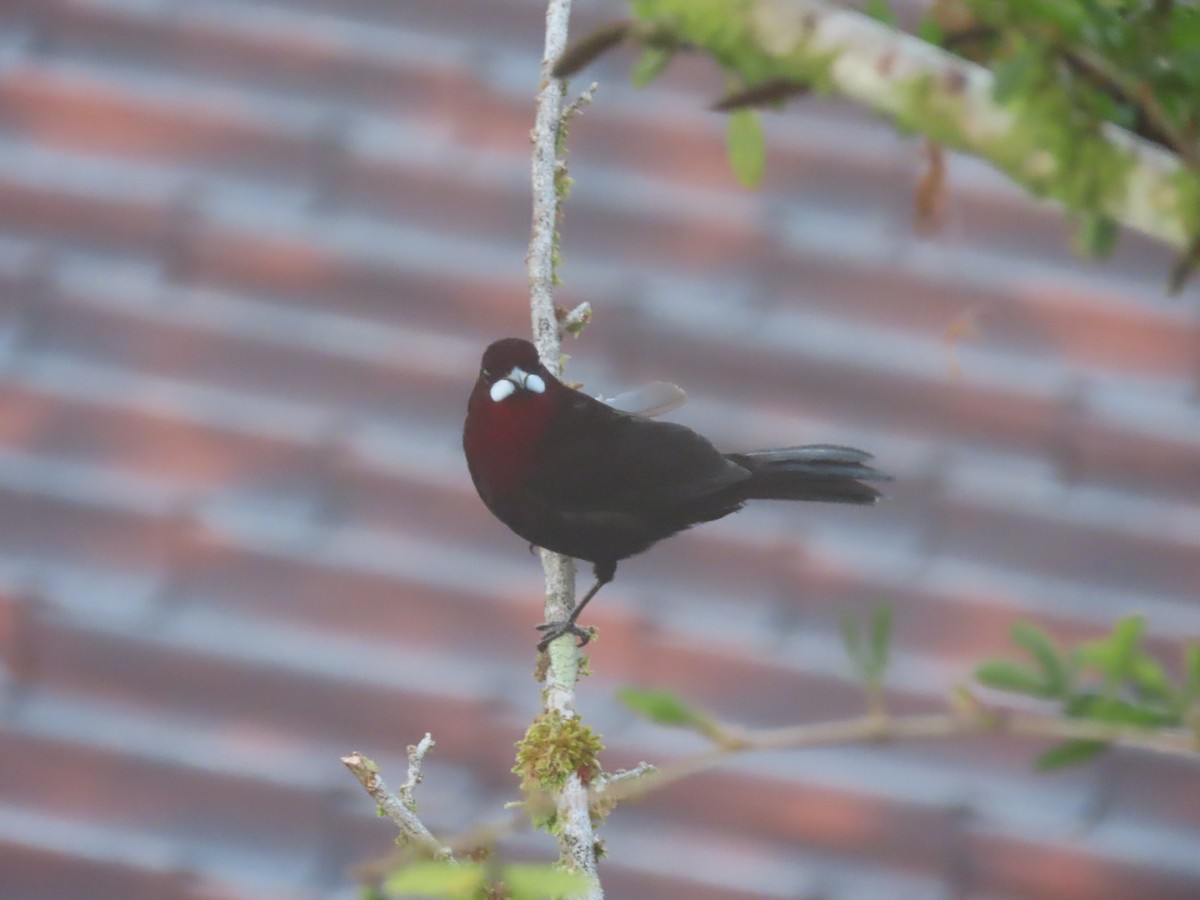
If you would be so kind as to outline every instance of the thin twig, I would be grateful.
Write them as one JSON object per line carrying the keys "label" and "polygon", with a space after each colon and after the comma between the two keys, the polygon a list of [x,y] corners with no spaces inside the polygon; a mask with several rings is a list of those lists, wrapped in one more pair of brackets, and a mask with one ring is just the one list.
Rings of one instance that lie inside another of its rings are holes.
{"label": "thin twig", "polygon": [[534,341],[545,365],[556,375],[561,374],[559,332],[554,310],[553,295],[555,268],[554,249],[559,208],[555,179],[564,82],[551,76],[550,69],[565,47],[571,0],[550,0],[547,11],[545,44],[541,72],[541,86],[536,99],[536,115],[532,138],[534,144],[531,175],[533,210],[531,238],[526,260],[531,292],[530,301]]}
{"label": "thin twig", "polygon": [[584,108],[592,104],[599,86],[598,82],[592,82],[587,89],[582,92],[567,106],[563,110],[560,120],[560,127],[569,123],[572,119],[581,114]]}
{"label": "thin twig", "polygon": [[854,742],[879,742],[992,734],[1009,736],[1098,741],[1200,759],[1200,746],[1194,737],[1182,732],[1156,730],[1083,719],[1068,719],[1053,715],[1012,711],[982,706],[972,713],[946,713],[897,717],[886,715],[867,716],[842,722],[798,726],[746,734],[743,749],[754,750],[790,749]]}
{"label": "thin twig", "polygon": [[940,739],[988,735],[1095,741],[1135,748],[1200,761],[1200,736],[1185,730],[1161,730],[995,708],[974,702],[971,706],[953,712],[899,716],[872,714],[850,719],[755,731],[721,725],[718,747],[636,775],[603,783],[603,791],[594,791],[594,802],[611,806],[617,802],[639,796],[721,764],[733,753],[832,746],[859,743],[887,743],[905,740]]}
{"label": "thin twig", "polygon": [[414,791],[416,786],[422,782],[421,768],[425,754],[436,745],[430,733],[426,733],[419,743],[408,747],[408,771],[406,780],[399,790],[399,797],[401,801],[407,808],[415,813],[417,808]]}
{"label": "thin twig", "polygon": [[592,307],[588,301],[583,301],[576,307],[560,316],[562,329],[569,334],[578,335],[591,321],[593,314]]}
{"label": "thin twig", "polygon": [[[433,835],[404,801],[392,793],[382,778],[377,763],[357,752],[341,758],[346,766],[375,801],[382,812],[390,818],[400,831],[398,841],[402,844],[412,845],[423,854],[435,859],[453,860],[452,851]],[[426,740],[432,742],[426,734]],[[412,770],[410,761],[410,778]]]}
{"label": "thin twig", "polygon": [[620,770],[610,773],[604,773],[593,781],[592,786],[593,793],[600,794],[615,785],[631,779],[641,778],[656,770],[656,765],[643,761],[637,764],[632,770]]}

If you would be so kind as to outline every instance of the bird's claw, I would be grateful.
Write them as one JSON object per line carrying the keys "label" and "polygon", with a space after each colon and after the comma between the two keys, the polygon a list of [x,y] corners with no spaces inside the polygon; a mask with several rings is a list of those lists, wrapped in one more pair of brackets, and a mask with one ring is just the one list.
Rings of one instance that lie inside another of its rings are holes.
{"label": "bird's claw", "polygon": [[573,635],[579,639],[578,647],[586,646],[595,634],[594,628],[582,628],[573,621],[568,620],[561,622],[548,622],[537,625],[536,629],[544,633],[542,638],[537,645],[538,651],[545,651],[551,642],[564,635],[569,634]]}

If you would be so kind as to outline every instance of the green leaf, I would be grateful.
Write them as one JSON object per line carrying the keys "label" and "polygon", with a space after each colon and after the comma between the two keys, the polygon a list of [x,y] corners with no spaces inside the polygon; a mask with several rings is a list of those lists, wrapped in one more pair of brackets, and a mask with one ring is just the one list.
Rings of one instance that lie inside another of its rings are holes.
{"label": "green leaf", "polygon": [[658,46],[646,46],[643,50],[633,68],[631,76],[631,83],[639,89],[645,87],[658,78],[666,69],[674,57],[675,49]]}
{"label": "green leaf", "polygon": [[1027,651],[1036,659],[1042,669],[1043,683],[1052,696],[1061,696],[1067,692],[1069,679],[1066,665],[1056,645],[1046,632],[1034,625],[1026,622],[1017,622],[1012,626],[1011,635],[1013,642]]}
{"label": "green leaf", "polygon": [[1021,94],[1041,68],[1040,56],[1035,48],[1024,46],[1010,58],[997,65],[994,70],[994,79],[993,95],[998,103],[1004,104]]}
{"label": "green leaf", "polygon": [[1122,675],[1128,674],[1135,658],[1145,629],[1145,618],[1140,615],[1130,615],[1119,620],[1114,627],[1112,637],[1114,661]]}
{"label": "green leaf", "polygon": [[1142,728],[1155,728],[1172,726],[1178,723],[1178,716],[1174,713],[1137,704],[1115,697],[1093,694],[1075,696],[1067,703],[1065,711],[1067,716],[1120,725],[1129,725]]}
{"label": "green leaf", "polygon": [[1173,4],[1171,9],[1170,24],[1168,35],[1170,47],[1175,50],[1186,50],[1200,48],[1200,10],[1183,4]]}
{"label": "green leaf", "polygon": [[1131,676],[1135,658],[1139,656],[1139,645],[1145,625],[1144,617],[1133,615],[1119,620],[1108,637],[1082,644],[1076,650],[1076,658],[1081,664],[1097,668],[1105,677],[1105,683],[1111,691]]}
{"label": "green leaf", "polygon": [[739,182],[743,187],[754,188],[760,184],[765,168],[765,144],[762,126],[758,116],[753,110],[742,108],[730,114],[727,129],[728,150],[732,167]]}
{"label": "green leaf", "polygon": [[576,872],[569,872],[551,865],[509,865],[502,870],[502,878],[513,900],[538,900],[569,895],[579,895],[587,892],[589,881],[583,874]]}
{"label": "green leaf", "polygon": [[628,686],[618,689],[616,696],[619,701],[634,712],[656,723],[670,726],[706,729],[712,725],[712,718],[703,711],[688,704],[673,693],[666,691],[645,690]]}
{"label": "green leaf", "polygon": [[1004,660],[992,660],[980,664],[975,671],[975,677],[983,685],[991,688],[1045,698],[1053,697],[1057,694],[1049,686],[1042,675],[1023,665]]}
{"label": "green leaf", "polygon": [[451,898],[469,898],[482,888],[485,882],[485,871],[483,865],[478,863],[460,863],[427,861],[414,863],[395,872],[386,879],[384,887],[387,894],[404,896],[413,895],[437,896]]}
{"label": "green leaf", "polygon": [[892,611],[889,605],[884,604],[879,606],[873,611],[871,625],[871,639],[868,673],[872,681],[879,681],[887,668],[892,629]]}
{"label": "green leaf", "polygon": [[897,22],[896,16],[892,9],[888,0],[868,0],[864,12],[870,17],[890,26],[895,26]]}
{"label": "green leaf", "polygon": [[1034,762],[1035,768],[1041,771],[1047,771],[1085,762],[1090,760],[1106,749],[1108,744],[1100,741],[1078,740],[1069,740],[1056,745],[1038,756]]}
{"label": "green leaf", "polygon": [[1143,694],[1162,700],[1169,698],[1172,694],[1172,684],[1162,666],[1154,659],[1144,654],[1139,654],[1133,661],[1131,668],[1131,676],[1134,683]]}
{"label": "green leaf", "polygon": [[1104,259],[1110,256],[1114,250],[1120,229],[1114,219],[1106,216],[1088,213],[1079,217],[1076,233],[1076,241],[1079,252],[1083,255],[1089,255],[1098,259]]}
{"label": "green leaf", "polygon": [[925,15],[918,24],[916,31],[916,36],[928,43],[937,46],[944,46],[945,34],[942,27],[932,15]]}

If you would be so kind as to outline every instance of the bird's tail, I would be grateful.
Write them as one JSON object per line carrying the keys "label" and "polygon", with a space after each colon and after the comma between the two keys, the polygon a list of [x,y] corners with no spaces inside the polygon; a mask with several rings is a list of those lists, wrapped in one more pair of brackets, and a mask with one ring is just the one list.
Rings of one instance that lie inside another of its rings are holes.
{"label": "bird's tail", "polygon": [[745,499],[779,499],[861,504],[874,504],[882,494],[863,481],[888,481],[891,477],[865,464],[873,458],[871,454],[854,448],[834,445],[809,445],[728,455],[729,459],[751,471],[751,477],[739,485]]}

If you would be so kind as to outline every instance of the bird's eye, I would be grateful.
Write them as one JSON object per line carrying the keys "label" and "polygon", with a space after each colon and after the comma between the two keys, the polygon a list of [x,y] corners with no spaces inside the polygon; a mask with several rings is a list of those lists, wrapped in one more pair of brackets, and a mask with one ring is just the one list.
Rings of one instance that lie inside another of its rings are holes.
{"label": "bird's eye", "polygon": [[482,378],[486,380],[491,380],[493,376],[491,374],[486,368],[482,368],[480,373]]}

